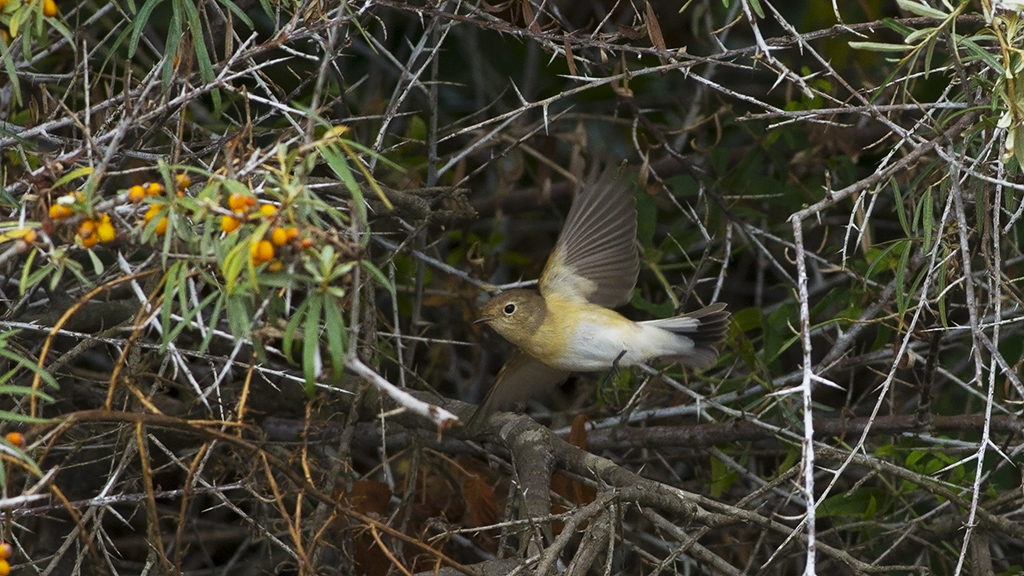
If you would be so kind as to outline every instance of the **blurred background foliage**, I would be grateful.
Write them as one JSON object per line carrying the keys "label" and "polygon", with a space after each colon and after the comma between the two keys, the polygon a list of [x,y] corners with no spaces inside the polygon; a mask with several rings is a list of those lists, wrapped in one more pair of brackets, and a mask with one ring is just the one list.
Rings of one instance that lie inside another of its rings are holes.
{"label": "blurred background foliage", "polygon": [[[0,1],[0,394],[3,533],[14,554],[0,561],[28,573],[406,573],[528,555],[517,524],[470,531],[520,517],[524,478],[509,482],[509,453],[492,444],[468,443],[449,419],[482,397],[510,350],[501,338],[472,324],[487,293],[539,275],[572,199],[573,182],[598,164],[626,164],[636,183],[642,270],[627,316],[646,320],[725,301],[734,318],[717,367],[697,374],[666,366],[665,378],[635,370],[599,389],[603,375],[578,375],[527,411],[562,435],[574,415],[587,414],[590,451],[664,486],[688,491],[733,523],[701,526],[692,541],[625,501],[607,531],[615,549],[586,564],[579,539],[546,548],[581,573],[795,573],[1018,574],[1024,545],[1020,484],[1022,315],[1021,165],[1024,158],[1024,19],[1019,2],[900,0],[837,4],[740,1],[459,2],[214,0]],[[606,486],[576,477],[550,479],[567,526]]]}

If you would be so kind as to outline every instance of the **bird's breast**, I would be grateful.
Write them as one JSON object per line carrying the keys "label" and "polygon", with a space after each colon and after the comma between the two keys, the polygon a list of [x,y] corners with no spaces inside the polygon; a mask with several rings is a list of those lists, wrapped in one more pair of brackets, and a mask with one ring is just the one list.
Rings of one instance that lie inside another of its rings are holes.
{"label": "bird's breast", "polygon": [[644,328],[613,311],[587,302],[569,301],[548,296],[547,301],[548,315],[532,340],[535,345],[525,351],[549,366],[568,371],[594,371],[608,369],[625,349],[626,354],[620,361],[620,365],[627,366],[640,360],[630,354],[631,347],[626,344],[635,341]]}

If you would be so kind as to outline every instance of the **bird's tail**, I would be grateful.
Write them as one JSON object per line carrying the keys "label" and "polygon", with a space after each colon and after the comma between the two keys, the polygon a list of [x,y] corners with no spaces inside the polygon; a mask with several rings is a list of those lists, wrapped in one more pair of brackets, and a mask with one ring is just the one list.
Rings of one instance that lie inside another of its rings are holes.
{"label": "bird's tail", "polygon": [[724,303],[716,303],[701,309],[669,318],[642,322],[640,323],[659,328],[687,338],[693,342],[693,347],[678,355],[666,357],[690,366],[704,368],[713,365],[717,360],[719,354],[717,346],[723,339],[728,327],[730,315]]}

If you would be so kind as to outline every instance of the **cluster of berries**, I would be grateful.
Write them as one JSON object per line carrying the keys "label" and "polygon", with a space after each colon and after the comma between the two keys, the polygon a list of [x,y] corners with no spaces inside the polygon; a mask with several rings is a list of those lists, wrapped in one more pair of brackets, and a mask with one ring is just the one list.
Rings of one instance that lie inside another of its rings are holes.
{"label": "cluster of berries", "polygon": [[[277,249],[290,245],[295,245],[299,250],[313,245],[312,240],[300,238],[300,232],[296,227],[275,226],[270,229],[269,239],[265,238],[253,242],[251,248],[251,259],[255,266],[270,262],[269,271],[280,271],[283,265],[280,260],[276,260]],[[221,220],[221,230],[228,234],[234,233],[241,227],[242,223],[251,219],[260,219],[275,220],[278,216],[278,208],[272,204],[266,203],[258,203],[254,196],[238,193],[229,195],[227,206],[234,214],[223,216]]]}
{"label": "cluster of berries", "polygon": [[0,39],[9,44],[13,36],[17,36],[20,28],[26,28],[26,11],[37,10],[34,6],[38,1],[41,5],[41,15],[48,18],[54,17],[59,13],[55,0],[8,0],[0,0],[0,13],[3,17],[1,22],[8,27],[0,30]]}
{"label": "cluster of berries", "polygon": [[[98,243],[108,243],[116,238],[117,232],[107,213],[90,214],[79,224],[76,236],[76,243],[90,249]],[[74,193],[59,197],[49,208],[49,215],[52,220],[58,221],[70,218],[78,212],[90,212],[82,192]],[[133,203],[140,203],[145,197],[159,195],[165,193],[165,188],[161,183],[148,182],[141,185],[134,185],[128,191],[128,198]],[[162,211],[163,205],[153,204],[142,217],[147,224]],[[177,193],[180,197],[191,183],[188,175],[178,175],[177,180]],[[166,233],[167,219],[165,215],[157,224],[155,230],[157,234]],[[33,241],[34,239],[24,238],[29,242]]]}
{"label": "cluster of berries", "polygon": [[[7,576],[11,571],[9,559],[13,554],[13,547],[8,543],[0,543],[0,576]],[[22,449],[25,445],[25,438],[23,434],[19,432],[9,432],[4,436],[8,443]]]}

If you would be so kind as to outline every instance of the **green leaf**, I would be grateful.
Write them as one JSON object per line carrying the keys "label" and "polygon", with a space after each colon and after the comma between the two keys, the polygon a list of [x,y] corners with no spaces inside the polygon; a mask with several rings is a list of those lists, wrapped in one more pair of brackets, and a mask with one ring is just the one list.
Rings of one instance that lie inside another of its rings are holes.
{"label": "green leaf", "polygon": [[319,294],[315,293],[308,296],[309,308],[304,324],[303,357],[302,367],[305,380],[305,390],[311,400],[315,395],[316,380],[318,375],[319,341],[320,323],[323,306],[323,297]]}
{"label": "green leaf", "polygon": [[710,492],[712,498],[721,498],[724,493],[734,484],[738,476],[736,472],[727,467],[719,458],[712,456],[711,461],[711,479]]}
{"label": "green leaf", "polygon": [[[206,331],[202,341],[197,351],[201,354],[205,354],[214,335],[219,324],[221,315],[224,309],[225,301],[225,295],[221,290],[215,289],[211,295],[216,297],[213,308],[209,315]],[[203,309],[203,306],[199,306],[196,311]],[[208,302],[204,298],[204,303]]]}
{"label": "green leaf", "polygon": [[[212,62],[206,46],[206,40],[203,35],[203,30],[196,3],[191,0],[179,0],[183,7],[188,25],[190,35],[192,39],[192,47],[194,51],[199,69],[200,78],[207,84],[212,84],[216,78]],[[219,89],[214,88],[210,93],[215,110],[221,110],[222,106]]]}
{"label": "green leaf", "polygon": [[893,178],[891,182],[894,195],[894,208],[897,214],[898,219],[905,235],[909,237],[913,235],[910,225],[908,223],[905,211],[906,210],[898,182]]}
{"label": "green leaf", "polygon": [[378,285],[384,288],[394,297],[396,293],[396,289],[382,271],[371,262],[367,260],[361,260],[360,262],[363,268],[369,272],[378,283]]}
{"label": "green leaf", "polygon": [[64,175],[53,183],[52,188],[56,188],[65,184],[75,179],[82,177],[86,177],[90,175],[94,172],[94,168],[86,166],[74,170]]}
{"label": "green leaf", "polygon": [[10,49],[5,42],[0,41],[0,59],[2,59],[8,82],[12,89],[14,96],[14,100],[18,107],[22,106],[19,77],[17,71],[14,60],[11,55]]}
{"label": "green leaf", "polygon": [[763,8],[760,4],[759,0],[750,0],[749,2],[751,7],[755,13],[759,18],[764,19],[765,15]]}
{"label": "green leaf", "polygon": [[153,11],[163,0],[147,0],[143,5],[136,16],[129,19],[130,23],[131,37],[129,42],[128,53],[129,58],[133,57],[136,51],[142,34],[146,29]]}
{"label": "green leaf", "polygon": [[252,322],[250,308],[247,303],[248,296],[238,295],[228,295],[226,302],[226,309],[229,325],[233,334],[238,337],[243,337],[248,334]]}
{"label": "green leaf", "polygon": [[[295,363],[292,353],[297,332],[303,320],[312,299],[306,298],[295,311],[286,326],[282,340],[282,346],[285,358],[289,363]],[[302,337],[304,340],[306,336],[304,333]]]}
{"label": "green leaf", "polygon": [[350,168],[348,162],[339,149],[332,145],[320,147],[321,155],[335,174],[342,182],[349,191],[353,198],[353,204],[356,214],[356,221],[360,226],[365,228],[368,221],[366,205],[361,189]]}
{"label": "green leaf", "polygon": [[327,337],[328,350],[332,364],[332,376],[336,379],[340,378],[343,372],[346,347],[347,334],[342,310],[336,298],[327,297],[324,302],[324,326]]}
{"label": "green leaf", "polygon": [[943,19],[947,18],[949,14],[921,3],[915,2],[911,0],[897,0],[898,6],[904,10],[917,15],[929,18]]}
{"label": "green leaf", "polygon": [[914,47],[902,44],[895,44],[875,42],[850,41],[848,44],[851,48],[861,50],[876,52],[907,52],[915,49]]}
{"label": "green leaf", "polygon": [[912,250],[912,243],[909,241],[902,241],[898,243],[903,245],[896,269],[896,296],[898,312],[901,316],[905,314],[908,307],[908,299],[910,295],[906,287],[906,277],[909,271],[909,257]]}

